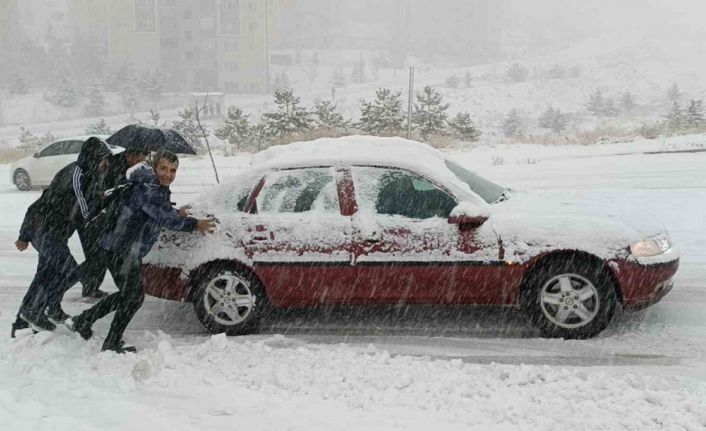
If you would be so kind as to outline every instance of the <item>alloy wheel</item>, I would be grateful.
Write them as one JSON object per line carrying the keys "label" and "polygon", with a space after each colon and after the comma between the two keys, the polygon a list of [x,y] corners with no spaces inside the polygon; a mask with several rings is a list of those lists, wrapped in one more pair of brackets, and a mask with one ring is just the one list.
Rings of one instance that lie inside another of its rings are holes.
{"label": "alloy wheel", "polygon": [[547,319],[561,328],[570,329],[580,328],[590,323],[597,315],[600,304],[600,298],[598,290],[591,281],[580,275],[572,273],[556,275],[550,279],[542,286],[539,298],[541,309]]}
{"label": "alloy wheel", "polygon": [[212,279],[207,286],[203,294],[203,303],[206,310],[218,324],[230,326],[243,322],[253,310],[257,298],[252,294],[251,286],[249,281],[233,274],[222,274]]}

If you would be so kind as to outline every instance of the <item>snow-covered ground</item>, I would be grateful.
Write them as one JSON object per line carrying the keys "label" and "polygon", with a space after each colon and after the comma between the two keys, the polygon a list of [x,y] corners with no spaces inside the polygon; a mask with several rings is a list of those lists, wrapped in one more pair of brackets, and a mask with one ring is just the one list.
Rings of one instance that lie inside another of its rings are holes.
{"label": "snow-covered ground", "polygon": [[[0,338],[0,429],[246,429],[279,430],[428,429],[529,430],[659,429],[698,430],[706,429],[706,152],[658,153],[662,150],[702,150],[706,136],[694,136],[665,141],[645,141],[584,147],[483,146],[451,156],[488,178],[518,190],[535,190],[547,200],[547,210],[566,205],[593,211],[652,218],[664,223],[684,254],[674,290],[660,303],[640,313],[622,314],[595,340],[571,341],[541,339],[515,311],[467,308],[341,309],[279,313],[265,321],[264,334],[242,337],[207,336],[188,305],[148,298],[125,336],[140,349],[139,354],[122,356],[98,352],[110,320],[97,323],[95,338],[87,343],[60,327],[55,334],[30,335],[26,330],[18,339]],[[3,207],[0,222],[0,327],[8,329],[36,266],[36,252],[15,252],[13,245],[24,210],[39,193],[21,193],[8,184],[0,185]],[[184,160],[174,187],[177,203],[185,203],[214,181],[207,158]],[[216,159],[223,179],[249,164],[249,156]],[[76,287],[66,296],[65,309],[72,314],[86,307]],[[81,261],[80,248],[74,238],[70,246]],[[8,165],[0,165],[0,178],[8,178]]]}

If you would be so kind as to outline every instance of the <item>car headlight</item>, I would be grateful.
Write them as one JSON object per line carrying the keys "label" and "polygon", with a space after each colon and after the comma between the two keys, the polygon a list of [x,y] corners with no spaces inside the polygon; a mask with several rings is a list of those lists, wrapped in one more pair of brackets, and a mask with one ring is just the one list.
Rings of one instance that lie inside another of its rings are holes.
{"label": "car headlight", "polygon": [[668,236],[664,235],[658,235],[646,240],[637,242],[630,246],[630,250],[633,255],[640,257],[645,257],[654,256],[665,253],[667,251],[671,248],[671,242]]}

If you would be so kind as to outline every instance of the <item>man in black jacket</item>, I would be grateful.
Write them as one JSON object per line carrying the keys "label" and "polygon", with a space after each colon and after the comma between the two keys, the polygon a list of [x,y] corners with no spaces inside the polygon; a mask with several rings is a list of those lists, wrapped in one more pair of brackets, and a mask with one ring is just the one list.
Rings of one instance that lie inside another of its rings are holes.
{"label": "man in black jacket", "polygon": [[37,249],[39,256],[37,271],[19,310],[18,319],[13,326],[13,332],[27,324],[35,330],[53,330],[56,326],[49,320],[62,321],[69,317],[62,310],[60,304],[65,291],[79,280],[80,274],[77,263],[71,255],[67,244],[77,225],[91,218],[100,208],[101,177],[108,167],[108,156],[112,155],[105,142],[94,136],[84,142],[77,161],[66,166],[55,175],[50,185],[34,203],[28,208],[21,228],[19,237],[15,244],[18,250],[25,251],[30,243]]}
{"label": "man in black jacket", "polygon": [[[86,260],[81,265],[82,272],[81,279],[83,297],[99,299],[105,297],[109,294],[99,289],[106,275],[107,267],[105,260],[101,257],[102,251],[99,244],[102,233],[102,225],[95,223],[82,223],[77,226],[77,231]],[[139,149],[129,149],[123,152],[108,157],[109,165],[103,181],[103,189],[112,189],[127,181],[126,174],[128,169],[144,161],[150,153]]]}
{"label": "man in black jacket", "polygon": [[101,350],[111,350],[119,353],[134,352],[136,348],[123,345],[122,335],[134,315],[140,307],[144,299],[144,291],[142,281],[142,259],[150,250],[156,241],[162,228],[179,231],[197,231],[203,233],[211,233],[215,227],[215,219],[198,219],[180,214],[178,210],[172,207],[170,185],[174,181],[179,164],[177,156],[167,151],[160,151],[154,156],[154,167],[144,166],[135,170],[130,177],[132,188],[128,196],[119,203],[117,223],[111,231],[103,234],[100,244],[104,251],[102,255],[115,281],[119,291],[108,296],[89,309],[65,322],[70,329],[77,332],[86,340],[92,336],[91,326],[99,319],[114,311],[115,315],[109,332]]}

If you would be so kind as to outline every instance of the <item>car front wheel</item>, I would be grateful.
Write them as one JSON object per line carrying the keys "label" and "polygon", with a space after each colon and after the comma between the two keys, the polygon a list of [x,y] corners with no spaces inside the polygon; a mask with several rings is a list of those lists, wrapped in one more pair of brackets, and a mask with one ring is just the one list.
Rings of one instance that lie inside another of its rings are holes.
{"label": "car front wheel", "polygon": [[538,328],[544,336],[571,339],[581,339],[593,337],[602,331],[612,319],[618,301],[614,285],[604,265],[583,256],[567,256],[553,258],[541,263],[529,276],[524,284],[521,296],[521,306],[532,324]]}
{"label": "car front wheel", "polygon": [[19,169],[15,171],[13,177],[14,183],[19,191],[27,191],[31,190],[32,186],[30,176],[24,169]]}
{"label": "car front wheel", "polygon": [[193,297],[193,302],[196,315],[204,326],[212,333],[225,333],[229,335],[242,335],[255,332],[266,301],[264,290],[258,279],[249,271],[236,265],[215,265],[201,272],[198,279],[196,292]]}

